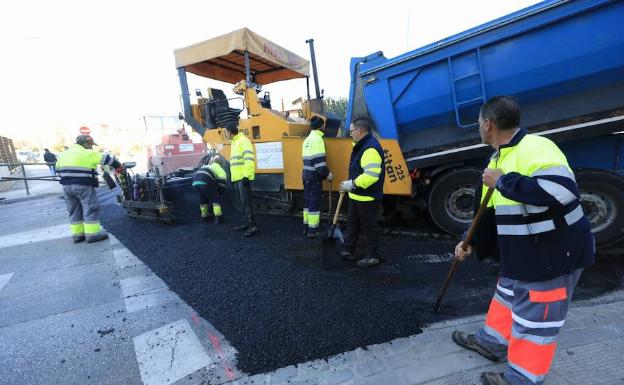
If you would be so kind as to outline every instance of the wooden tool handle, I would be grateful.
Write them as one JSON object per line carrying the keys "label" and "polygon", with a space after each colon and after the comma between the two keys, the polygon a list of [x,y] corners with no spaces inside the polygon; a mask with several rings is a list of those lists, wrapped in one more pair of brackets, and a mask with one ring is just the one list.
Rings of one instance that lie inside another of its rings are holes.
{"label": "wooden tool handle", "polygon": [[332,224],[334,227],[337,223],[340,212],[344,197],[345,193],[346,192],[340,192],[340,194],[338,202],[332,223]]}
{"label": "wooden tool handle", "polygon": [[333,206],[332,189],[332,185],[331,187],[332,182],[330,181],[328,181],[328,192],[329,214],[329,219],[331,220],[333,216],[332,214]]}
{"label": "wooden tool handle", "polygon": [[[462,244],[462,249],[466,251],[472,238],[473,238],[477,226],[485,210],[494,191],[494,188],[489,188],[483,200],[482,201],[478,210],[468,231],[467,235]],[[437,311],[440,305],[442,299],[447,289],[451,279],[456,269],[460,259],[455,258],[452,265],[442,286],[439,292],[434,305],[434,312],[438,312]]]}
{"label": "wooden tool handle", "polygon": [[466,251],[473,237],[476,230],[477,225],[479,222],[483,214],[494,191],[494,188],[488,188],[485,196],[481,203],[479,208],[476,214],[465,238],[462,244],[462,250]]}

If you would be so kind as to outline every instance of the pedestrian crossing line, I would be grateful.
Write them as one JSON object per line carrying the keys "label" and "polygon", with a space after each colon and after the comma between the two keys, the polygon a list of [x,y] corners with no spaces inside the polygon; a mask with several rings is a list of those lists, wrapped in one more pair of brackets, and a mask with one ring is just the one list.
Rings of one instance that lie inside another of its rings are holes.
{"label": "pedestrian crossing line", "polygon": [[113,254],[117,268],[118,270],[122,270],[133,267],[143,265],[143,262],[138,259],[132,252],[126,248],[121,248],[117,249],[113,249]]}
{"label": "pedestrian crossing line", "polygon": [[165,385],[173,383],[194,372],[215,363],[207,353],[186,319],[182,319],[132,338],[142,380],[144,385]]}
{"label": "pedestrian crossing line", "polygon": [[10,273],[6,274],[0,275],[0,293],[5,286],[6,286],[13,275],[15,273]]}
{"label": "pedestrian crossing line", "polygon": [[72,236],[69,230],[69,225],[65,224],[47,227],[0,236],[0,248],[5,248],[17,246],[30,243],[45,241],[63,238]]}

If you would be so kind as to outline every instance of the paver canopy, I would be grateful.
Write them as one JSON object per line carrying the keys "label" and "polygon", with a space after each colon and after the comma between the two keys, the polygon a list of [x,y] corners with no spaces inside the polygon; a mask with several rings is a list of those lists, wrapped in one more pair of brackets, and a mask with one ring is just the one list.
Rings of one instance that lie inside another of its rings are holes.
{"label": "paver canopy", "polygon": [[305,77],[309,76],[309,61],[287,50],[246,28],[243,28],[232,32],[182,48],[174,50],[176,68],[184,67],[186,71],[204,77],[226,82],[232,84],[245,79],[245,67],[244,52],[248,51],[250,62],[250,71],[254,82],[263,85],[279,81]]}

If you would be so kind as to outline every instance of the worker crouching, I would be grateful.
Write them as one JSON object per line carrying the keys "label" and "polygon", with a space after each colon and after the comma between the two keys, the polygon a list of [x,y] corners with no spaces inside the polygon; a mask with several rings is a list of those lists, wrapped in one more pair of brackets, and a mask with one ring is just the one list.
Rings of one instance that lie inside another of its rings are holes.
{"label": "worker crouching", "polygon": [[106,165],[123,171],[123,166],[110,154],[97,152],[92,149],[94,142],[90,135],[79,135],[74,145],[59,155],[56,165],[60,178],[60,183],[63,187],[67,207],[70,219],[70,228],[74,243],[78,243],[85,240],[89,243],[101,241],[108,238],[108,234],[102,231],[99,218],[100,210],[98,199],[95,189],[99,184],[97,177],[97,167]]}
{"label": "worker crouching", "polygon": [[476,229],[474,243],[464,251],[460,241],[455,250],[456,257],[461,261],[475,249],[478,258],[492,257],[500,259],[500,277],[483,327],[474,334],[455,331],[451,337],[460,346],[473,350],[493,361],[508,361],[504,373],[483,372],[481,379],[484,385],[539,385],[543,383],[555,356],[557,337],[565,321],[573,292],[584,268],[593,264],[595,249],[589,222],[584,215],[579,200],[580,196],[574,175],[564,155],[556,145],[547,138],[529,134],[518,127],[520,120],[519,108],[512,98],[501,96],[491,99],[482,106],[479,118],[479,129],[483,143],[491,145],[495,152],[483,174],[483,188],[496,188]]}
{"label": "worker crouching", "polygon": [[214,155],[210,160],[208,164],[202,167],[195,173],[192,184],[193,188],[200,196],[200,213],[202,221],[208,221],[212,214],[214,217],[214,224],[218,225],[223,223],[223,216],[221,203],[221,199],[224,194],[226,187],[227,176],[225,171],[217,161],[218,155]]}
{"label": "worker crouching", "polygon": [[304,141],[302,147],[303,165],[302,176],[304,188],[303,233],[310,238],[321,238],[321,233],[319,229],[320,223],[320,202],[322,194],[322,181],[326,179],[331,182],[333,176],[327,166],[325,145],[323,140],[325,121],[321,118],[317,116],[313,116],[310,122],[311,130],[308,136]]}

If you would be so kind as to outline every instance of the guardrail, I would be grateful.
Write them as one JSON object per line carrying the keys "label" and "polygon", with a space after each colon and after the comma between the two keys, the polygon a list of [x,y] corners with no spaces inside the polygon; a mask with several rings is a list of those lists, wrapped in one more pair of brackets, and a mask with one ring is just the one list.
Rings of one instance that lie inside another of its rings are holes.
{"label": "guardrail", "polygon": [[21,167],[22,177],[0,177],[0,182],[5,182],[17,180],[23,180],[25,186],[26,194],[30,195],[28,183],[29,180],[46,181],[55,181],[57,182],[61,179],[55,175],[46,176],[28,177],[27,175],[25,166],[36,165],[42,165],[49,166],[48,163],[0,163],[0,167],[7,167],[11,168],[17,167]]}

